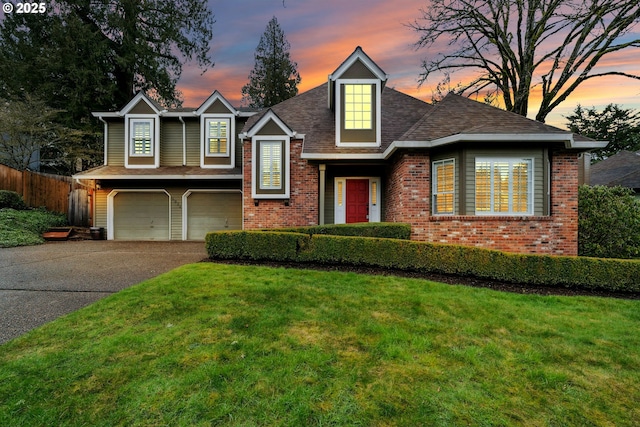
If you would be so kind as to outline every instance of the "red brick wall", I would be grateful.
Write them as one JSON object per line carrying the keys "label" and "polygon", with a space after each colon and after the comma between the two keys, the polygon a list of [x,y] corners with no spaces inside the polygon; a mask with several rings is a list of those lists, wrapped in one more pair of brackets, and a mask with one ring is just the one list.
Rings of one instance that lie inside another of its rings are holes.
{"label": "red brick wall", "polygon": [[417,240],[475,246],[513,252],[561,255],[577,255],[578,185],[578,154],[566,151],[557,151],[552,153],[551,160],[552,177],[551,182],[551,216],[518,217],[438,216],[430,216],[430,196],[431,186],[428,172],[430,163],[428,155],[413,153],[400,153],[393,159],[387,182],[385,220],[395,222],[406,222],[412,224],[412,238]]}
{"label": "red brick wall", "polygon": [[412,224],[412,238],[419,240],[424,240],[423,236],[429,226],[431,185],[430,178],[430,158],[428,154],[422,153],[403,152],[395,155],[390,166],[385,191],[385,211],[384,220],[390,222],[406,222]]}
{"label": "red brick wall", "polygon": [[292,140],[290,146],[290,192],[289,205],[285,206],[285,199],[258,199],[259,206],[255,206],[255,201],[252,197],[252,145],[251,141],[244,141],[243,148],[243,196],[244,202],[243,217],[244,229],[266,228],[317,225],[319,217],[318,198],[319,185],[318,180],[318,167],[310,164],[305,160],[301,159],[302,140]]}

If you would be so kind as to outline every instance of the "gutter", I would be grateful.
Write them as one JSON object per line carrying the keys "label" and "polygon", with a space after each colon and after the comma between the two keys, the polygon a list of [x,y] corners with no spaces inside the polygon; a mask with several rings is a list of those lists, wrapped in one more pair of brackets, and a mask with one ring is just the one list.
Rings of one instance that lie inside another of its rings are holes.
{"label": "gutter", "polygon": [[429,141],[394,141],[390,145],[384,152],[380,153],[303,153],[301,157],[308,160],[354,160],[358,159],[381,160],[388,160],[396,150],[406,148],[428,149],[441,146],[462,142],[496,142],[515,141],[538,142],[563,142],[566,149],[573,149],[583,151],[587,151],[604,147],[609,143],[606,141],[574,141],[574,134],[561,134],[556,134],[457,134]]}

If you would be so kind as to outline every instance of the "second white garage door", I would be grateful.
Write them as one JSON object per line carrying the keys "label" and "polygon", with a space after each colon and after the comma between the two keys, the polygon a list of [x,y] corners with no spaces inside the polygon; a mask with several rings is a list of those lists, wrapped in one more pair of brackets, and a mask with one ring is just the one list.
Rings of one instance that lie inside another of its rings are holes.
{"label": "second white garage door", "polygon": [[186,240],[203,240],[208,232],[223,230],[238,230],[242,228],[242,197],[240,192],[191,192],[186,195],[185,205],[186,207]]}

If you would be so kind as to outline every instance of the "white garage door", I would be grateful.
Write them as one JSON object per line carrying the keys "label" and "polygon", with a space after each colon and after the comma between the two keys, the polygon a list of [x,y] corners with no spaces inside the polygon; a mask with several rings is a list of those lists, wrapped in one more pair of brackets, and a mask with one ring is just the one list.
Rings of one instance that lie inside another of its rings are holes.
{"label": "white garage door", "polygon": [[169,196],[163,192],[120,192],[114,196],[114,226],[114,239],[119,240],[169,240]]}
{"label": "white garage door", "polygon": [[208,232],[222,230],[238,230],[242,228],[242,198],[240,193],[193,192],[189,194],[186,200],[187,207],[186,236],[187,240],[203,240]]}

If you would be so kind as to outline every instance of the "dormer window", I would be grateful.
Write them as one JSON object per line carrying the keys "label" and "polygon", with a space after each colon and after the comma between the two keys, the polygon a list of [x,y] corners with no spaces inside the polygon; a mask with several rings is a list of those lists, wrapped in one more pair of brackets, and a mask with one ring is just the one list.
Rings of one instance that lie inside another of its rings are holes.
{"label": "dormer window", "polygon": [[235,152],[236,152],[235,135],[236,118],[239,113],[218,91],[214,91],[196,111],[196,115],[200,117],[200,164],[201,168],[215,169],[231,169],[236,167]]}
{"label": "dormer window", "polygon": [[127,114],[125,117],[125,167],[130,168],[155,168],[159,167],[160,154],[159,156],[160,147],[158,139],[160,134],[160,121],[158,116],[143,114]]}
{"label": "dormer window", "polygon": [[335,114],[335,130],[336,146],[353,148],[358,147],[380,147],[382,136],[381,126],[382,90],[388,77],[358,46],[351,56],[342,63],[335,72],[329,75],[328,95],[329,107]]}
{"label": "dormer window", "polygon": [[130,129],[131,141],[130,146],[131,148],[131,156],[153,156],[153,119],[135,119],[130,121],[131,131]]}
{"label": "dormer window", "polygon": [[344,126],[345,130],[357,130],[372,129],[372,113],[373,109],[372,96],[372,86],[368,84],[344,84],[344,90],[345,96],[344,103],[345,117]]}
{"label": "dormer window", "polygon": [[376,79],[338,79],[336,83],[336,145],[344,147],[380,147],[381,133],[381,113],[380,109],[381,101],[381,81]]}
{"label": "dormer window", "polygon": [[205,149],[206,156],[212,157],[223,156],[227,156],[229,152],[229,142],[230,120],[226,119],[213,118],[211,119],[206,119],[206,151]]}

